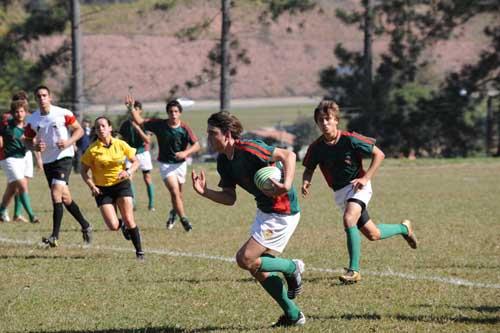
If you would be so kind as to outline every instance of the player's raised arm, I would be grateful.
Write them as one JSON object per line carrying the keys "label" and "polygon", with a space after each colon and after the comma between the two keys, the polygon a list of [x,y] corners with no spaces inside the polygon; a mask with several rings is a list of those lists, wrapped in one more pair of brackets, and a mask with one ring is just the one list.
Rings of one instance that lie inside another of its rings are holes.
{"label": "player's raised arm", "polygon": [[131,124],[136,132],[137,132],[143,141],[144,143],[149,144],[151,143],[151,135],[147,134],[141,127],[142,126],[138,125],[135,121],[132,121]]}
{"label": "player's raised arm", "polygon": [[125,104],[132,118],[132,119],[136,124],[141,125],[144,123],[144,118],[140,115],[140,111],[138,110],[134,107],[135,101],[135,100],[132,95],[127,95],[125,99]]}

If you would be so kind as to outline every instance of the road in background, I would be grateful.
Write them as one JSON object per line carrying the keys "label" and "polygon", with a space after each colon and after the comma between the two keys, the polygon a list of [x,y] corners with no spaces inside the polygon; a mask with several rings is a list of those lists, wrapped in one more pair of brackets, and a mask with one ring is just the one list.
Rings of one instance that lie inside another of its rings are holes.
{"label": "road in background", "polygon": [[[244,109],[266,107],[276,107],[302,105],[316,105],[322,98],[317,96],[311,97],[299,96],[297,97],[285,97],[263,98],[235,99],[231,100],[231,109]],[[110,112],[118,114],[126,113],[126,109],[124,104],[116,104],[112,105],[90,105],[84,109],[84,115],[89,115],[94,116],[104,114]],[[215,111],[219,109],[219,100],[195,100],[194,106],[186,108],[186,110],[200,111],[213,110]],[[143,109],[147,112],[156,112],[164,110],[166,103],[164,102],[145,102],[143,105]]]}

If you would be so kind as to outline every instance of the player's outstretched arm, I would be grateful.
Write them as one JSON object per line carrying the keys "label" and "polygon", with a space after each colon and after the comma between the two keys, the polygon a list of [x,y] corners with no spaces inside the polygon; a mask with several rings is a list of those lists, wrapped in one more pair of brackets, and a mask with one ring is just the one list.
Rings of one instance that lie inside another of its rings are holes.
{"label": "player's outstretched arm", "polygon": [[236,200],[236,192],[234,188],[223,188],[222,191],[216,191],[212,190],[207,187],[206,176],[204,170],[200,170],[198,175],[195,170],[192,170],[191,176],[192,180],[193,188],[196,192],[202,196],[207,198],[215,202],[226,205],[233,205]]}
{"label": "player's outstretched arm", "polygon": [[301,190],[303,197],[307,196],[309,193],[309,189],[311,185],[311,181],[314,173],[314,170],[309,169],[305,168],[302,177],[302,185]]}

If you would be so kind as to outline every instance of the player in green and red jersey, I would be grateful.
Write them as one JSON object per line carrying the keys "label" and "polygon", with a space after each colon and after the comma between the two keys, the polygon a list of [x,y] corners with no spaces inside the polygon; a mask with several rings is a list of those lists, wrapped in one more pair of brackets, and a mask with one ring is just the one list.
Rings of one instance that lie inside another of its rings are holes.
{"label": "player in green and red jersey", "polygon": [[[119,133],[123,140],[127,142],[132,147],[136,149],[136,157],[139,161],[141,170],[143,175],[143,179],[147,189],[148,199],[148,208],[150,211],[154,211],[154,187],[151,172],[153,168],[149,149],[149,145],[151,140],[149,135],[138,125],[133,120],[129,118],[122,123],[119,130]],[[135,101],[133,107],[139,114],[143,113],[142,105],[139,101]],[[136,193],[134,184],[132,183],[132,190],[134,194],[134,208],[136,205]]]}
{"label": "player in green and red jersey", "polygon": [[[235,187],[238,185],[254,196],[257,204],[257,212],[251,230],[251,236],[236,254],[236,261],[241,268],[249,271],[285,312],[274,326],[283,326],[304,325],[306,320],[303,314],[293,300],[302,290],[302,280],[301,275],[304,270],[304,264],[301,260],[279,259],[272,254],[282,253],[300,220],[300,211],[297,195],[292,183],[295,172],[295,154],[287,150],[269,146],[258,140],[240,140],[243,128],[239,120],[228,112],[219,112],[209,116],[207,132],[209,145],[220,154],[217,159],[217,169],[220,176],[219,186],[222,190],[218,191],[207,188],[205,173],[202,169],[198,175],[193,169],[192,175],[193,187],[198,194],[220,204],[233,205],[237,199]],[[281,161],[283,168],[283,183],[274,181],[274,190],[264,192],[258,189],[253,181],[255,173],[261,168],[273,164],[277,161]],[[283,274],[288,284],[288,293],[279,275],[279,271]]]}
{"label": "player in green and red jersey", "polygon": [[153,132],[156,136],[159,148],[158,160],[160,164],[159,168],[161,177],[171,196],[171,200],[173,208],[170,212],[166,225],[167,229],[171,229],[174,226],[176,215],[179,215],[183,228],[188,232],[192,230],[192,226],[185,213],[182,191],[187,171],[187,165],[186,158],[200,150],[200,145],[196,136],[189,126],[180,119],[182,111],[182,106],[177,100],[173,100],[167,103],[166,108],[168,119],[163,119],[153,118],[144,120],[138,110],[132,107],[135,102],[132,96],[128,95],[126,99],[126,104],[134,122],[143,127],[145,131]]}
{"label": "player in green and red jersey", "polygon": [[4,216],[8,205],[11,199],[18,193],[20,201],[28,214],[29,218],[32,223],[38,223],[39,221],[35,215],[31,206],[31,202],[28,190],[28,181],[26,177],[26,152],[27,150],[24,143],[24,121],[29,109],[27,100],[18,100],[11,102],[10,111],[12,118],[5,121],[0,128],[0,146],[3,150],[4,158],[1,162],[2,167],[6,173],[8,185],[4,193],[0,207],[0,216]]}
{"label": "player in green and red jersey", "polygon": [[[312,177],[317,165],[319,165],[326,181],[333,190],[336,203],[343,213],[343,221],[347,237],[347,245],[350,258],[349,265],[344,274],[338,278],[344,283],[355,283],[361,279],[359,268],[361,241],[359,230],[371,241],[389,238],[396,235],[402,235],[414,250],[417,246],[417,241],[409,220],[405,220],[400,224],[375,224],[368,215],[367,207],[372,195],[371,180],[385,157],[384,153],[375,145],[375,140],[358,134],[344,131],[337,128],[340,117],[340,109],[334,101],[324,100],[316,108],[314,112],[314,118],[317,125],[323,134],[310,145],[303,161],[304,169],[303,176],[302,193],[305,197],[309,192]],[[371,163],[368,169],[364,170],[362,164],[362,157],[371,157]]]}

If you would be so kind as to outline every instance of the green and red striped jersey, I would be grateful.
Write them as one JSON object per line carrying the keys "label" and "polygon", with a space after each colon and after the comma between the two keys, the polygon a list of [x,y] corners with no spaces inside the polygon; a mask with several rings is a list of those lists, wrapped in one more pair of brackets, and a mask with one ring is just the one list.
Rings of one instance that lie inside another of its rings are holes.
{"label": "green and red striped jersey", "polygon": [[153,118],[145,121],[143,126],[145,130],[154,133],[156,136],[159,148],[158,161],[164,163],[179,163],[184,161],[182,160],[175,160],[175,153],[183,151],[187,148],[188,144],[192,145],[198,141],[197,137],[188,125],[181,121],[180,126],[174,128],[169,126],[167,119],[159,119]]}
{"label": "green and red striped jersey", "polygon": [[238,185],[254,196],[258,208],[265,213],[275,213],[287,215],[293,215],[300,212],[297,193],[293,186],[286,194],[273,198],[264,195],[256,186],[253,180],[256,172],[261,168],[274,164],[272,157],[275,147],[266,144],[260,140],[236,140],[233,159],[229,160],[225,154],[219,154],[217,161],[217,170],[221,178],[218,186],[222,188],[234,188]]}
{"label": "green and red striped jersey", "polygon": [[362,177],[365,173],[362,164],[362,158],[371,156],[375,143],[374,139],[366,137],[354,132],[350,132],[340,131],[340,137],[335,144],[329,144],[324,141],[323,135],[314,141],[309,147],[303,161],[303,166],[308,169],[314,171],[318,163],[323,175],[329,186],[335,191],[340,189],[347,185],[354,179]]}

